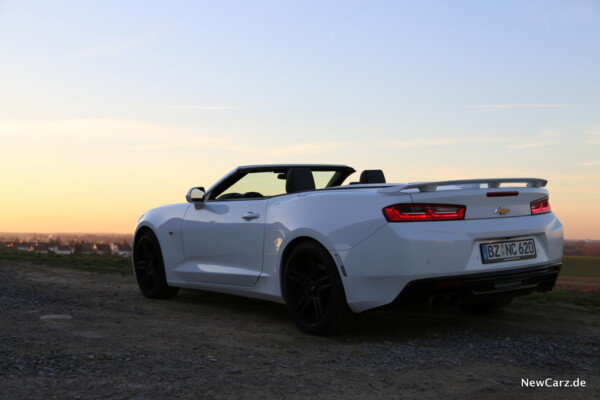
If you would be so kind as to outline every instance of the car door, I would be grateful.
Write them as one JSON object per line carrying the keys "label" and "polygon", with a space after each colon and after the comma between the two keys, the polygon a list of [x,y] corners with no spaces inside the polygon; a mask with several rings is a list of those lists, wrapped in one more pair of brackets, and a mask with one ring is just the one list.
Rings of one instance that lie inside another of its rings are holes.
{"label": "car door", "polygon": [[199,207],[191,206],[186,213],[182,227],[182,238],[185,260],[185,264],[175,272],[183,279],[189,281],[215,284],[241,286],[251,286],[255,284],[262,270],[265,221],[267,202],[265,197],[260,199],[218,200],[208,201]]}

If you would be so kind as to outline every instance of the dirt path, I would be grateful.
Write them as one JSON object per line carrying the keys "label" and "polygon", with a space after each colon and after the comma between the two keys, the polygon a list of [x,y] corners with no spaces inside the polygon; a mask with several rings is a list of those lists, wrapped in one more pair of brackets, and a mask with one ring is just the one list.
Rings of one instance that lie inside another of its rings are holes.
{"label": "dirt path", "polygon": [[598,278],[565,277],[560,276],[556,284],[556,288],[566,289],[570,289],[584,291],[600,291],[600,279]]}
{"label": "dirt path", "polygon": [[[349,333],[336,338],[319,338],[302,334],[291,323],[283,306],[266,302],[184,289],[173,301],[153,301],[142,298],[132,278],[29,265],[0,262],[0,304],[3,314],[0,324],[0,386],[3,399],[245,399],[440,399],[490,398],[505,399],[600,399],[600,316],[597,311],[565,304],[537,304],[524,300],[517,301],[495,317],[472,317],[456,311],[419,313],[380,312],[361,315]],[[584,379],[586,388],[522,388],[522,379],[544,380],[548,378],[559,380]]]}

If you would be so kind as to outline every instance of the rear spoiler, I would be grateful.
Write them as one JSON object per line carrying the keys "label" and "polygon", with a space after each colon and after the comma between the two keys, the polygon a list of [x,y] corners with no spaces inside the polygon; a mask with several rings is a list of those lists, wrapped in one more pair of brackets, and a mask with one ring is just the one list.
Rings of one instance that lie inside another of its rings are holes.
{"label": "rear spoiler", "polygon": [[439,186],[463,186],[462,189],[473,188],[480,188],[480,185],[486,184],[488,188],[499,188],[501,184],[511,183],[515,184],[516,183],[525,184],[529,187],[540,188],[546,186],[547,180],[536,178],[496,178],[494,179],[477,179],[455,180],[431,182],[412,183],[390,187],[380,190],[380,192],[385,193],[399,192],[410,189],[417,189],[421,192],[435,192]]}

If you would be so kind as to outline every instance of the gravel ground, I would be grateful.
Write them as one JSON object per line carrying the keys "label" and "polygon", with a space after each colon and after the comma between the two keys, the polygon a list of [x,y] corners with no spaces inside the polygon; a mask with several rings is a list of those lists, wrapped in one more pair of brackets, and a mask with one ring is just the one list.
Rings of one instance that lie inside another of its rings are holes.
{"label": "gravel ground", "polygon": [[[335,399],[462,399],[466,398],[529,399],[600,399],[600,316],[597,310],[565,304],[536,304],[526,299],[516,301],[504,311],[492,317],[473,317],[457,311],[366,313],[357,317],[350,331],[337,338],[320,338],[303,334],[292,325],[283,306],[261,301],[199,291],[183,290],[174,299],[166,301],[148,300],[141,296],[132,277],[126,277],[0,261],[0,304],[3,314],[0,331],[0,386],[3,399],[237,399],[259,398],[290,399],[328,398]],[[522,386],[522,379],[586,380],[586,387],[562,388],[534,388]]]}

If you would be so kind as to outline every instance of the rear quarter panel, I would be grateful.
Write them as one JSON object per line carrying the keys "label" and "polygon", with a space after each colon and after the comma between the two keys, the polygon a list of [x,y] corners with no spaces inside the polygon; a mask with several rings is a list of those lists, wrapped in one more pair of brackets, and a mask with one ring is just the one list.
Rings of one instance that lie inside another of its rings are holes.
{"label": "rear quarter panel", "polygon": [[[410,201],[410,196],[402,194],[395,194],[391,196],[382,196],[374,189],[358,189],[324,190],[276,197],[269,200],[266,221],[263,270],[258,284],[264,284],[265,290],[274,295],[280,296],[280,272],[284,250],[294,240],[303,237],[313,238],[329,250],[340,268],[335,256],[338,252],[353,248],[387,224],[382,211],[383,207],[390,204]],[[347,284],[345,275],[340,271],[343,284]]]}
{"label": "rear quarter panel", "polygon": [[276,197],[269,201],[266,221],[265,242],[265,253],[276,253],[286,247],[288,243],[301,236],[311,237],[319,241],[330,251],[346,250],[355,246],[387,223],[382,212],[384,206],[397,202],[410,202],[410,195],[397,194],[393,196],[381,196],[373,190],[357,189],[347,189],[345,190],[330,190],[300,193],[296,195]]}

